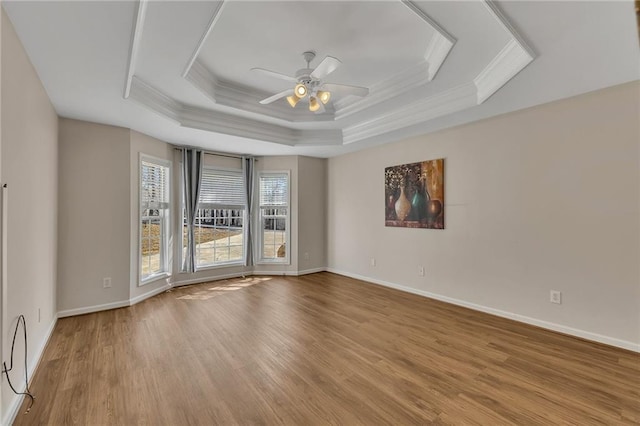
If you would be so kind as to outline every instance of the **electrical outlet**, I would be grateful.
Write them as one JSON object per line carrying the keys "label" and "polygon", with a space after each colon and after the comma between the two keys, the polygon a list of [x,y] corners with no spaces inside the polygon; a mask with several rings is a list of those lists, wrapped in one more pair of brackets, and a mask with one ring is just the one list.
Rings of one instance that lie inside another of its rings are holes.
{"label": "electrical outlet", "polygon": [[103,288],[111,288],[112,286],[112,281],[111,277],[104,277],[103,280]]}
{"label": "electrical outlet", "polygon": [[553,303],[558,304],[562,304],[562,293],[559,291],[551,290],[550,293],[550,302]]}
{"label": "electrical outlet", "polygon": [[425,270],[423,266],[418,266],[418,272],[419,276],[424,276],[425,274]]}
{"label": "electrical outlet", "polygon": [[305,252],[303,257],[305,258],[303,259],[307,261],[310,260],[310,256],[308,252]]}
{"label": "electrical outlet", "polygon": [[373,267],[377,266],[376,265],[376,259],[372,257],[370,260],[370,265]]}

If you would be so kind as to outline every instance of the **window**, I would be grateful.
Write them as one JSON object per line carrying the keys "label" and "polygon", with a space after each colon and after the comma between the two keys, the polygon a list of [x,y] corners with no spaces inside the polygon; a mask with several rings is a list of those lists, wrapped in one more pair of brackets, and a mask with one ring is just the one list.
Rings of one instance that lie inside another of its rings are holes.
{"label": "window", "polygon": [[265,263],[289,263],[288,243],[289,239],[289,172],[262,172],[259,177],[259,213],[260,229],[259,236],[261,249],[260,254],[261,261]]}
{"label": "window", "polygon": [[[246,192],[244,176],[240,170],[228,170],[211,168],[205,166],[202,173],[201,188],[194,232],[195,242],[195,259],[197,268],[244,263],[244,226],[246,211]],[[186,225],[184,225],[184,234],[186,237]],[[184,238],[184,246],[186,246],[186,238]],[[183,255],[187,252],[184,248]]]}
{"label": "window", "polygon": [[140,282],[144,283],[169,272],[168,265],[169,207],[169,187],[170,163],[149,157],[141,156],[140,178]]}

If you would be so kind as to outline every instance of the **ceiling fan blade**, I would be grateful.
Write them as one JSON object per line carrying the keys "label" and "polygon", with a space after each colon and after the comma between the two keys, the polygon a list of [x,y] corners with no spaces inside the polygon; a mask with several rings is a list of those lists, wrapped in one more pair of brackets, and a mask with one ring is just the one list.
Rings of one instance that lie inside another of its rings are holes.
{"label": "ceiling fan blade", "polygon": [[318,79],[322,79],[335,70],[341,65],[341,61],[336,58],[330,56],[326,56],[323,60],[314,70],[310,75],[313,78]]}
{"label": "ceiling fan blade", "polygon": [[289,76],[273,71],[261,68],[252,68],[251,71],[253,71],[261,73],[272,77],[277,78],[291,82],[297,83],[298,81],[296,78]]}
{"label": "ceiling fan blade", "polygon": [[264,105],[269,104],[277,100],[290,95],[293,95],[294,91],[293,89],[288,89],[286,90],[274,95],[260,101],[259,103]]}
{"label": "ceiling fan blade", "polygon": [[369,95],[369,89],[364,87],[355,86],[331,83],[327,83],[322,86],[322,89],[334,93],[342,95],[353,95],[363,97]]}

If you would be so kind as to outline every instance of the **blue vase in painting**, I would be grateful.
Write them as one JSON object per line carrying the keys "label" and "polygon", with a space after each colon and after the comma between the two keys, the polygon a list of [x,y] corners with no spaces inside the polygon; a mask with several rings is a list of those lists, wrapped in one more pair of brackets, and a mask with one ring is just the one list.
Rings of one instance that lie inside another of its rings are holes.
{"label": "blue vase in painting", "polygon": [[422,223],[426,220],[426,211],[427,197],[425,193],[423,185],[420,185],[416,190],[412,198],[411,205],[411,214],[412,220],[418,221]]}

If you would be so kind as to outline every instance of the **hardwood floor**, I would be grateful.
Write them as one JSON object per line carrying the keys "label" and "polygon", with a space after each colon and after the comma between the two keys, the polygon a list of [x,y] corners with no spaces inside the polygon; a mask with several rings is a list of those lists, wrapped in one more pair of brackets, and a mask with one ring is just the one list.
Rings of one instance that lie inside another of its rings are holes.
{"label": "hardwood floor", "polygon": [[59,320],[30,388],[37,397],[31,412],[24,415],[25,402],[14,424],[148,425],[243,424],[367,424],[523,424],[640,424],[640,355],[562,335],[515,322],[333,274],[321,273],[299,277],[251,277],[178,288],[131,307]]}

